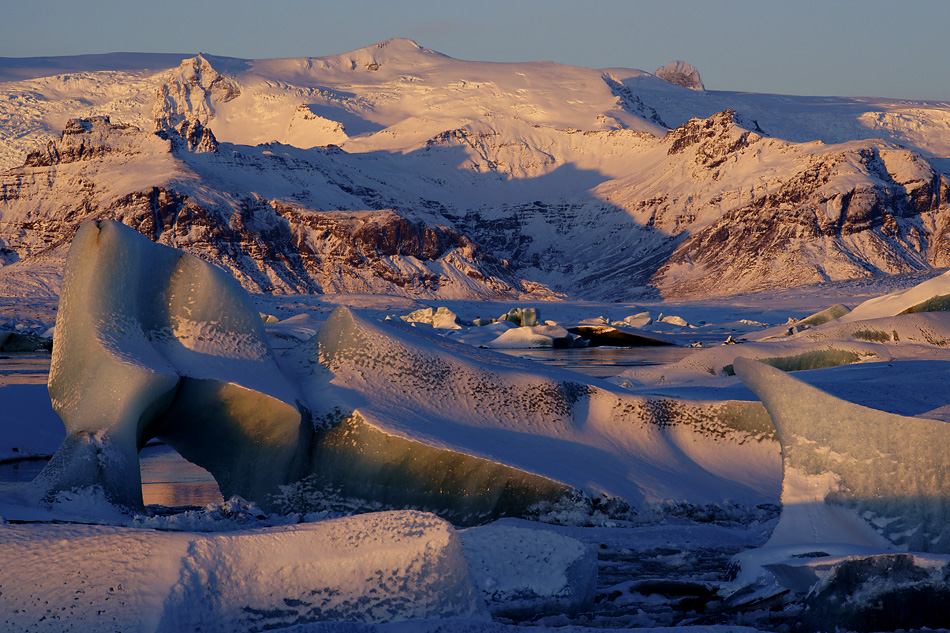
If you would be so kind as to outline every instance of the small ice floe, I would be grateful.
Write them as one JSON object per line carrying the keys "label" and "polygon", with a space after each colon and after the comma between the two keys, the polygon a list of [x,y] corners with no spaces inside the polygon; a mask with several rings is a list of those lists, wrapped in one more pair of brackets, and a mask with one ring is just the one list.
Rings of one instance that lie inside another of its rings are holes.
{"label": "small ice floe", "polygon": [[431,326],[436,329],[460,329],[459,319],[457,315],[446,307],[442,306],[437,308],[430,307],[417,310],[407,315],[400,317],[403,321],[411,323],[422,323]]}

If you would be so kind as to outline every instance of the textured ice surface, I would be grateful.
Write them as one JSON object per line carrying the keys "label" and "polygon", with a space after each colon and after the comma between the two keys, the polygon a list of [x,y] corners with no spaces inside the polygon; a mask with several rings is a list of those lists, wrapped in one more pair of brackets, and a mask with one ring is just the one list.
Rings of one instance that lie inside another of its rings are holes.
{"label": "textured ice surface", "polygon": [[290,463],[286,452],[296,451],[301,425],[294,392],[280,373],[268,347],[260,318],[243,289],[225,272],[190,255],[154,243],[127,227],[108,220],[84,224],[75,236],[68,257],[56,327],[57,336],[48,386],[54,408],[66,424],[67,439],[34,484],[35,494],[50,502],[61,491],[98,486],[115,503],[136,507],[142,503],[137,452],[150,437],[161,437],[187,458],[211,470],[226,497],[236,492],[253,499],[287,477],[277,466]]}
{"label": "textured ice surface", "polygon": [[100,526],[44,525],[4,525],[0,533],[0,628],[11,631],[191,631],[224,632],[274,629],[304,622],[339,620],[367,623],[436,618],[489,619],[480,594],[472,582],[460,540],[450,525],[429,514],[406,511],[374,514],[292,526],[213,534],[201,534]]}
{"label": "textured ice surface", "polygon": [[[142,505],[136,452],[151,437],[159,437],[214,476],[225,499],[236,493],[268,510],[343,511],[412,508],[429,509],[460,524],[480,523],[501,516],[568,512],[575,501],[592,512],[593,500],[619,498],[637,508],[670,502],[756,504],[777,499],[777,450],[762,406],[752,402],[677,401],[636,396],[566,372],[463,345],[399,320],[378,322],[338,307],[314,338],[283,354],[280,371],[267,345],[261,317],[239,285],[222,271],[195,258],[151,242],[128,227],[105,221],[83,225],[70,251],[57,325],[58,339],[49,382],[54,407],[66,424],[67,438],[31,489],[47,504],[63,501],[62,493],[87,488],[122,506]],[[505,331],[550,333],[554,326],[522,326]],[[522,322],[536,319],[536,311],[517,311]]]}
{"label": "textured ice surface", "polygon": [[[636,396],[573,373],[474,348],[399,321],[375,322],[340,307],[333,313],[314,340],[284,357],[290,369],[302,376],[300,389],[311,401],[316,421],[327,425],[316,442],[315,472],[347,492],[344,496],[437,507],[450,510],[454,521],[487,520],[500,514],[520,514],[530,505],[573,488],[594,496],[620,497],[636,507],[669,501],[705,504],[729,500],[739,503],[775,502],[778,494],[778,457],[770,426],[760,403],[681,401]],[[289,496],[306,496],[307,490],[288,490]]]}
{"label": "textured ice surface", "polygon": [[[855,307],[852,311],[839,319],[842,323],[863,320],[892,316],[909,313],[936,310],[946,310],[947,297],[950,296],[950,271],[908,289],[895,292],[868,300]],[[943,302],[943,306],[938,305],[941,298]],[[927,301],[933,301],[931,305],[927,305]]]}
{"label": "textured ice surface", "polygon": [[734,364],[744,383],[762,399],[776,427],[782,447],[784,478],[782,494],[783,512],[769,544],[836,543],[891,547],[924,552],[950,553],[950,460],[945,447],[950,443],[950,425],[942,421],[898,415],[847,402],[808,385],[775,368],[739,357]]}
{"label": "textured ice surface", "polygon": [[533,523],[514,520],[504,520],[495,523],[462,531],[462,540],[474,582],[485,598],[491,612],[497,614],[515,614],[574,611],[590,606],[593,600],[597,582],[597,554],[586,544]]}

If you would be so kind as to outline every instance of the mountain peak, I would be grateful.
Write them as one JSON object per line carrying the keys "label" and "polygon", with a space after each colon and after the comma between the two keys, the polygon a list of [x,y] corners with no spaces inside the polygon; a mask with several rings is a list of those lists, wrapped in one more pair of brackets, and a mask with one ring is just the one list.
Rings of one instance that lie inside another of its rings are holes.
{"label": "mountain peak", "polygon": [[421,46],[411,39],[405,38],[392,38],[342,54],[323,58],[327,62],[342,69],[357,71],[363,70],[374,71],[387,64],[395,64],[418,63],[425,60],[448,58],[445,55]]}
{"label": "mountain peak", "polygon": [[705,90],[705,88],[698,71],[695,67],[685,61],[675,60],[661,67],[654,71],[654,75],[667,82],[694,90],[700,91]]}

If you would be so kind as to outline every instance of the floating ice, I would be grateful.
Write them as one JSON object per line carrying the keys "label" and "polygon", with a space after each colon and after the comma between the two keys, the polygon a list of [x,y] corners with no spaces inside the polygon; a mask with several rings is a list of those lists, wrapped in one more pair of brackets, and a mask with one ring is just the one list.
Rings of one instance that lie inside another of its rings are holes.
{"label": "floating ice", "polygon": [[623,322],[617,322],[622,325],[590,324],[581,324],[568,327],[568,331],[581,337],[591,346],[653,346],[674,345],[673,341],[661,335],[636,329]]}
{"label": "floating ice", "polygon": [[109,220],[83,224],[75,237],[68,256],[56,325],[57,337],[48,387],[54,408],[66,424],[67,438],[33,485],[33,494],[49,503],[61,491],[99,486],[113,503],[130,506],[142,506],[138,451],[150,437],[161,437],[187,459],[203,466],[214,475],[226,498],[234,494],[257,499],[290,476],[302,432],[295,394],[280,372],[267,345],[261,319],[245,291],[227,273],[188,254],[150,242],[134,230]]}
{"label": "floating ice", "polygon": [[[337,489],[342,498],[430,508],[458,523],[483,522],[502,515],[520,515],[571,490],[581,490],[594,497],[618,497],[637,507],[674,500],[696,504],[718,503],[726,499],[753,504],[778,500],[778,456],[767,417],[759,402],[678,401],[637,396],[601,383],[587,383],[583,376],[461,344],[396,320],[380,322],[368,320],[343,307],[329,317],[316,339],[285,356],[290,369],[301,376],[301,390],[310,396],[316,420],[327,423],[327,431],[319,431],[313,461],[316,482],[286,491],[293,504]],[[333,498],[315,500],[333,504]]]}
{"label": "floating ice", "polygon": [[769,545],[809,543],[845,543],[875,547],[886,546],[913,551],[950,553],[950,459],[945,446],[950,445],[950,426],[946,422],[887,413],[842,400],[810,386],[773,367],[738,357],[734,365],[743,382],[762,399],[778,432],[782,448],[784,474],[781,517]]}
{"label": "floating ice", "polygon": [[586,341],[579,335],[569,332],[566,328],[556,325],[542,325],[538,326],[525,326],[508,329],[491,341],[484,343],[483,346],[488,348],[499,349],[540,348],[542,347],[559,348],[586,347]]}
{"label": "floating ice", "polygon": [[886,295],[867,300],[839,319],[841,323],[907,314],[918,312],[937,311],[947,310],[950,305],[950,271],[908,289],[894,292]]}
{"label": "floating ice", "polygon": [[543,612],[570,612],[589,607],[593,601],[597,582],[597,556],[593,550],[576,539],[555,532],[538,524],[515,520],[505,520],[487,525],[462,531],[462,540],[475,585],[481,590],[491,612],[498,615],[519,615]]}
{"label": "floating ice", "polygon": [[537,326],[541,323],[540,312],[534,308],[512,308],[508,313],[500,316],[497,320],[506,320],[511,322],[518,326],[525,327]]}
{"label": "floating ice", "polygon": [[400,511],[365,515],[298,525],[222,533],[202,534],[117,527],[60,525],[5,525],[0,532],[0,629],[14,631],[83,630],[231,632],[280,628],[303,622],[336,621],[375,623],[416,619],[457,618],[485,621],[489,619],[479,590],[473,584],[460,539],[450,525],[425,512]]}
{"label": "floating ice", "polygon": [[447,308],[443,307],[433,308],[432,307],[419,309],[407,315],[400,317],[403,321],[413,323],[422,323],[430,325],[434,328],[441,329],[460,329],[459,320],[457,315]]}

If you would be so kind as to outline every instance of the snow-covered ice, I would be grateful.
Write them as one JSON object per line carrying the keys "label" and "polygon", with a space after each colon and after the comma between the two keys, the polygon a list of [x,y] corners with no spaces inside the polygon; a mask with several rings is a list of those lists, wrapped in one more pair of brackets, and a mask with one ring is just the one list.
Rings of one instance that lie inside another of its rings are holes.
{"label": "snow-covered ice", "polygon": [[3,525],[0,531],[0,621],[10,631],[112,630],[149,632],[194,630],[224,632],[276,629],[303,622],[338,621],[377,623],[399,620],[455,618],[487,621],[488,615],[479,589],[474,585],[460,539],[451,526],[429,514],[405,511],[371,514],[297,525],[232,532],[203,534],[105,526],[56,525]]}

